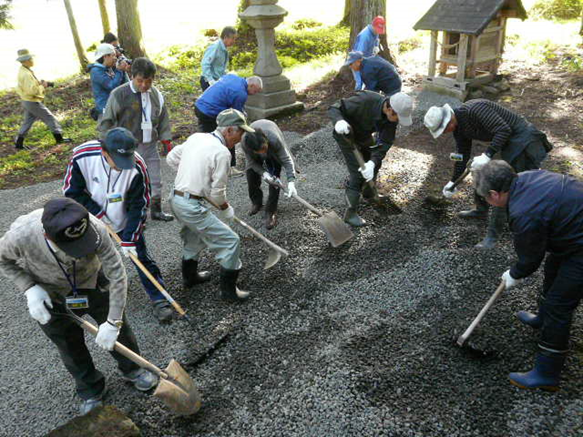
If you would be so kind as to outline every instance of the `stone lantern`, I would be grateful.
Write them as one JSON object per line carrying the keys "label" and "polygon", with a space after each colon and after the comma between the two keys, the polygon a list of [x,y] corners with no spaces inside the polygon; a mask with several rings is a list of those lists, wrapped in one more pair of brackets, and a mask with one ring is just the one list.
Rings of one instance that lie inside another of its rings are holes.
{"label": "stone lantern", "polygon": [[296,101],[295,91],[291,89],[290,80],[282,74],[282,69],[275,52],[275,27],[279,25],[287,14],[286,10],[276,4],[278,0],[250,0],[250,6],[240,14],[240,18],[246,20],[255,30],[258,43],[258,58],[254,68],[254,73],[262,78],[263,84],[263,92],[248,97],[245,109],[250,119],[255,120],[298,111],[303,109],[303,103]]}

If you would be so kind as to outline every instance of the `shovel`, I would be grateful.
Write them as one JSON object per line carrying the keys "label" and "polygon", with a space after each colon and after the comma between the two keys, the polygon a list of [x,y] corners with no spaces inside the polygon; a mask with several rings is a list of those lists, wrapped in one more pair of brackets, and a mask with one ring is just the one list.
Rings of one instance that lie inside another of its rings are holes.
{"label": "shovel", "polygon": [[[269,255],[264,267],[264,271],[272,267],[278,263],[282,255],[289,256],[289,253],[284,249],[279,246],[268,239],[249,225],[240,219],[236,215],[232,218],[236,222],[265,243],[269,248]],[[208,203],[217,209],[220,210],[219,206],[208,198],[204,198]]]}
{"label": "shovel", "polygon": [[[354,234],[341,218],[333,211],[323,213],[295,193],[292,197],[309,210],[316,214],[319,218],[317,220],[325,233],[328,240],[331,243],[332,247],[337,247],[354,237]],[[279,179],[271,184],[283,190],[286,195],[287,191]]]}
{"label": "shovel", "polygon": [[[171,410],[177,415],[182,416],[194,415],[201,408],[201,396],[195,385],[193,380],[177,361],[172,359],[165,370],[160,369],[137,354],[119,342],[115,341],[115,350],[141,367],[154,373],[160,378],[159,383],[153,395],[161,399],[166,405]],[[96,337],[98,332],[98,328],[67,309],[67,313],[58,313],[72,318],[84,329]]]}
{"label": "shovel", "polygon": [[[471,170],[471,166],[473,159],[469,160],[463,173],[455,180],[453,185],[447,190],[453,192],[462,181],[470,174]],[[437,195],[430,195],[426,197],[426,201],[433,204],[440,205],[447,199],[442,195],[435,196]]]}

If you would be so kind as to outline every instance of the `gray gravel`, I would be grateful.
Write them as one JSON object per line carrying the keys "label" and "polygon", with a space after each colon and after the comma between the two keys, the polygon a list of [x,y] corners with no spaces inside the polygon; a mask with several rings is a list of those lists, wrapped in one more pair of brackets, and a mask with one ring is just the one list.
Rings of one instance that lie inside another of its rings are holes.
{"label": "gray gravel", "polygon": [[[581,320],[575,320],[573,340],[579,352],[568,359],[561,393],[553,394],[519,391],[507,383],[508,372],[530,368],[537,337],[514,319],[516,310],[532,308],[542,275],[538,274],[498,300],[474,335],[475,343],[498,352],[494,360],[477,360],[452,345],[498,285],[499,277],[514,258],[508,235],[502,247],[486,255],[472,248],[485,230],[485,222],[463,222],[454,213],[471,202],[468,186],[447,208],[428,207],[423,201],[432,181],[451,165],[446,161],[436,160],[415,144],[428,143],[427,134],[414,132],[408,144],[398,142],[389,153],[382,175],[383,190],[397,201],[405,212],[397,216],[382,216],[369,207],[363,207],[363,216],[372,225],[356,231],[356,237],[342,248],[330,248],[313,215],[285,197],[280,200],[280,225],[268,235],[291,254],[268,272],[262,270],[266,249],[244,233],[242,286],[253,291],[253,299],[242,305],[225,304],[217,298],[218,266],[207,253],[201,263],[215,275],[211,282],[188,294],[180,289],[178,225],[149,222],[146,234],[152,254],[159,263],[173,295],[188,310],[194,324],[179,320],[165,327],[155,322],[147,299],[132,268],[127,312],[145,357],[163,367],[174,357],[187,368],[204,395],[202,411],[192,418],[174,418],[156,398],[133,391],[117,374],[113,359],[89,342],[96,364],[108,377],[110,391],[107,401],[125,411],[146,436],[292,436],[321,435],[390,436],[548,436],[583,435],[581,344]],[[3,304],[0,308],[1,355],[0,436],[41,436],[74,416],[78,408],[73,385],[54,348],[27,314],[25,299],[4,279],[0,284]],[[289,136],[303,172],[297,185],[300,195],[319,206],[343,213],[342,183],[347,172],[328,128],[302,138]],[[16,217],[40,206],[59,192],[59,181],[1,192],[0,232],[4,232]],[[243,178],[232,180],[229,195],[239,216],[261,230],[261,217],[248,217],[246,182]],[[226,333],[226,337],[207,358],[203,352]],[[173,175],[164,165],[164,178],[169,188]]]}

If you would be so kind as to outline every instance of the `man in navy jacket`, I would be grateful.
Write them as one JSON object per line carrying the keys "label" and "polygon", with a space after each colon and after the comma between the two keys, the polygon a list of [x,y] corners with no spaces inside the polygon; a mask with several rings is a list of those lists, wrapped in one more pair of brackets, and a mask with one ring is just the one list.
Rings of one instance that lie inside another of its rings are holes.
{"label": "man in navy jacket", "polygon": [[538,314],[521,311],[516,315],[521,322],[535,329],[540,329],[539,351],[534,369],[525,373],[510,373],[510,382],[521,388],[539,388],[552,391],[558,390],[560,376],[568,349],[570,330],[573,314],[583,296],[583,182],[572,177],[543,170],[533,170],[517,174],[507,162],[494,160],[477,170],[474,175],[476,190],[490,205],[507,209],[518,261],[501,276],[507,289],[516,286],[520,280],[534,273],[539,267],[548,251],[544,267],[545,274]]}
{"label": "man in navy jacket", "polygon": [[362,52],[350,52],[344,65],[348,65],[354,72],[360,72],[363,83],[367,90],[378,92],[382,91],[385,95],[390,96],[401,91],[402,83],[400,76],[393,65],[379,56],[364,57]]}

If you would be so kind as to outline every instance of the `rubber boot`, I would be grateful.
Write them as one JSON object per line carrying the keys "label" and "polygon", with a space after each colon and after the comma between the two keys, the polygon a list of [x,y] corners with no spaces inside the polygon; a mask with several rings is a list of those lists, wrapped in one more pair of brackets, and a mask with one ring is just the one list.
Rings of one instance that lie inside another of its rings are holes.
{"label": "rubber boot", "polygon": [[507,214],[505,208],[494,207],[491,212],[489,220],[487,233],[485,238],[479,243],[474,247],[481,249],[486,249],[486,250],[494,248],[503,230],[505,224],[507,220]]}
{"label": "rubber boot", "polygon": [[266,229],[269,230],[273,229],[277,224],[277,216],[276,212],[269,211],[265,211],[265,217],[264,215]]}
{"label": "rubber boot", "polygon": [[161,207],[161,197],[152,197],[151,202],[151,210],[150,215],[153,221],[154,220],[169,222],[175,219],[172,215],[162,212]]}
{"label": "rubber boot", "polygon": [[535,314],[525,311],[519,311],[516,315],[519,321],[524,324],[533,328],[534,329],[540,329],[544,323],[540,314]]}
{"label": "rubber boot", "polygon": [[153,302],[152,301],[153,308],[153,312],[156,317],[160,323],[169,322],[172,318],[173,310],[170,304],[167,300],[163,299]]}
{"label": "rubber boot", "polygon": [[62,134],[60,133],[53,133],[53,135],[55,139],[56,144],[67,143],[71,143],[72,141],[72,139],[68,138],[63,138]]}
{"label": "rubber boot", "polygon": [[18,136],[16,139],[15,143],[14,145],[16,149],[20,150],[24,148],[24,137],[22,136]]}
{"label": "rubber boot", "polygon": [[457,214],[461,218],[486,218],[488,214],[489,205],[484,199],[475,192],[474,191],[475,208],[469,210],[461,211]]}
{"label": "rubber boot", "polygon": [[255,204],[255,202],[252,206],[251,210],[249,211],[249,215],[252,216],[256,214],[261,210],[263,209],[263,205],[261,204]]}
{"label": "rubber boot", "polygon": [[221,267],[220,274],[220,288],[221,298],[225,300],[232,301],[241,301],[247,299],[250,293],[247,291],[239,290],[237,286],[237,281],[240,271],[241,270],[231,270]]}
{"label": "rubber boot", "polygon": [[547,391],[555,391],[559,390],[560,375],[566,358],[565,354],[545,352],[539,352],[535,361],[535,367],[531,371],[523,373],[510,373],[509,377],[512,384],[523,389],[541,389]]}
{"label": "rubber boot", "polygon": [[360,201],[360,193],[352,190],[347,189],[345,193],[347,203],[348,207],[344,215],[344,221],[350,225],[357,227],[363,227],[366,223],[357,213],[358,206]]}
{"label": "rubber boot", "polygon": [[191,259],[187,260],[182,258],[182,271],[183,285],[186,289],[202,283],[206,282],[210,280],[210,272],[206,271],[198,272],[198,261]]}

